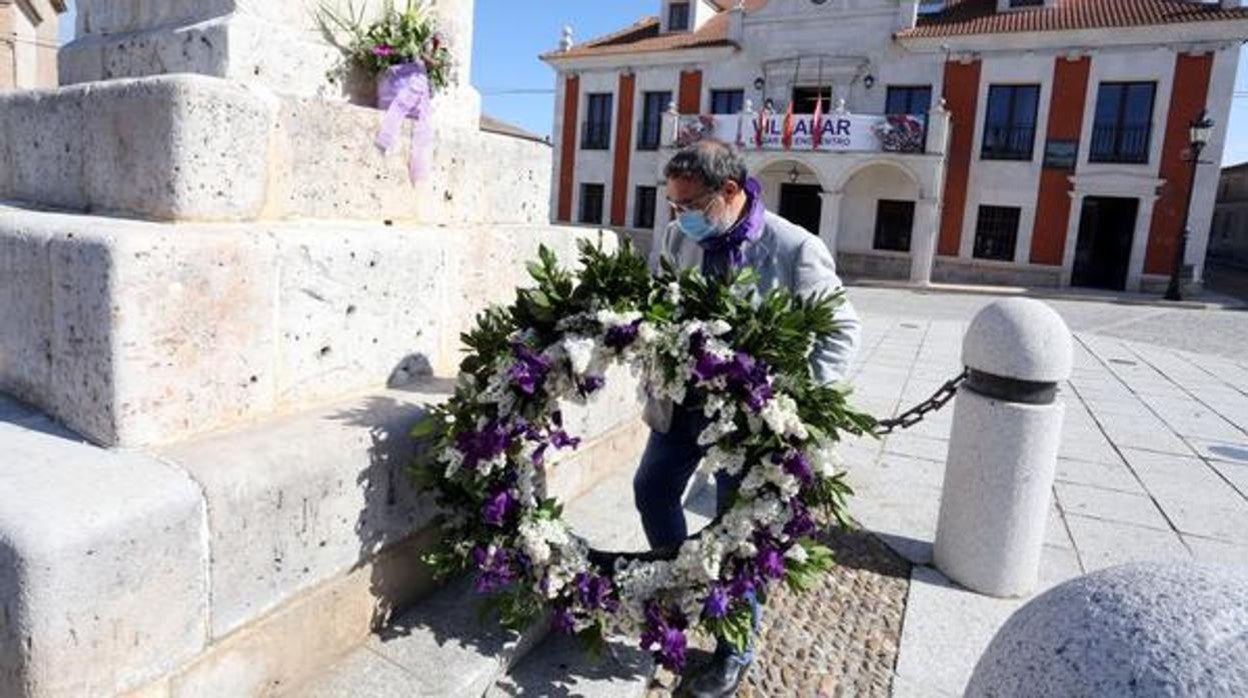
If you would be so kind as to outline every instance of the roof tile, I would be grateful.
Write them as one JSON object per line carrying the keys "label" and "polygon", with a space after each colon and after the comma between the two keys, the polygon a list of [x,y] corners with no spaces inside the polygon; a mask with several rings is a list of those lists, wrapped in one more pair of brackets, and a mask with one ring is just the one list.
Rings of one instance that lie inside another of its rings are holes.
{"label": "roof tile", "polygon": [[1038,7],[997,12],[995,0],[947,0],[945,9],[940,12],[920,17],[916,27],[898,32],[898,38],[920,38],[1002,33],[1121,28],[1194,22],[1248,19],[1248,8],[1223,9],[1216,3],[1204,3],[1192,0],[1059,0],[1055,7]]}

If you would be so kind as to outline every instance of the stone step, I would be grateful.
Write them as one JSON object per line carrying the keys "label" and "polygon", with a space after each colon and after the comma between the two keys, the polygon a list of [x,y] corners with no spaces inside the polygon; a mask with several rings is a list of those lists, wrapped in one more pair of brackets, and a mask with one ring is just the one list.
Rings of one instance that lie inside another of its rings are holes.
{"label": "stone step", "polygon": [[305,684],[278,695],[283,698],[389,698],[481,696],[527,653],[541,642],[550,627],[548,621],[543,618],[522,634],[506,631],[492,619],[481,619],[479,610],[484,597],[474,592],[466,578],[446,587],[419,604],[324,673]]}
{"label": "stone step", "polygon": [[642,650],[633,642],[623,639],[612,639],[603,657],[595,658],[587,652],[576,638],[552,635],[531,653],[512,671],[500,680],[485,693],[486,698],[508,698],[514,696],[579,696],[585,698],[637,698],[644,696],[652,680],[654,664],[649,653]]}

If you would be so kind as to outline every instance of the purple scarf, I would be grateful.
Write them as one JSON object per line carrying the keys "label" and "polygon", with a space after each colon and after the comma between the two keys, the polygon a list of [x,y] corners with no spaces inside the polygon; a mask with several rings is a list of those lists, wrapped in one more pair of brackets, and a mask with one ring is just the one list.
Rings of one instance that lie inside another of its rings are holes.
{"label": "purple scarf", "polygon": [[765,206],[763,200],[761,184],[752,177],[747,179],[744,188],[747,197],[746,208],[747,213],[731,228],[723,234],[699,242],[704,251],[703,272],[708,275],[724,276],[728,271],[741,268],[745,262],[745,249],[762,237],[765,226]]}

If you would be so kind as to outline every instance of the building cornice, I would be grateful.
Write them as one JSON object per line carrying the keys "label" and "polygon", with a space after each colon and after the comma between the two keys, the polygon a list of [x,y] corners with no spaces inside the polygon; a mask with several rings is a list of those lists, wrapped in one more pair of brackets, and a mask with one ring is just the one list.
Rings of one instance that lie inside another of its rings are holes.
{"label": "building cornice", "polygon": [[1111,31],[1104,28],[1037,32],[998,33],[932,37],[917,37],[895,36],[894,40],[906,50],[916,53],[974,52],[979,53],[1015,52],[1032,50],[1065,51],[1075,47],[1121,47],[1201,45],[1243,41],[1248,35],[1248,20],[1223,21],[1216,21],[1120,28]]}
{"label": "building cornice", "polygon": [[571,72],[601,70],[616,70],[626,67],[638,68],[642,67],[694,65],[727,59],[741,49],[733,45],[646,52],[621,53],[598,56],[562,57],[555,55],[543,56],[542,60],[560,72]]}

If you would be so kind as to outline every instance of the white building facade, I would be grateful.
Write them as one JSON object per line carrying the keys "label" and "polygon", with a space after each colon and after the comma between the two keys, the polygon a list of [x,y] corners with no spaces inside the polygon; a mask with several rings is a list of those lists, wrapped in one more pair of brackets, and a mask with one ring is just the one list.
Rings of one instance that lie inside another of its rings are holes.
{"label": "white building facade", "polygon": [[[1205,109],[1216,124],[1202,160],[1221,160],[1240,44],[1248,34],[1248,12],[1230,0],[954,0],[924,5],[902,0],[656,0],[659,15],[580,46],[566,36],[560,50],[542,56],[557,71],[552,216],[558,222],[608,226],[644,237],[671,221],[663,190],[662,166],[676,145],[704,134],[740,143],[771,208],[825,239],[846,275],[914,281],[1151,290],[1163,287],[1179,251],[1189,189],[1193,192],[1185,259],[1192,283],[1200,284],[1219,170],[1203,164],[1192,188],[1187,125]],[[823,139],[817,148],[809,142],[817,110]]]}

